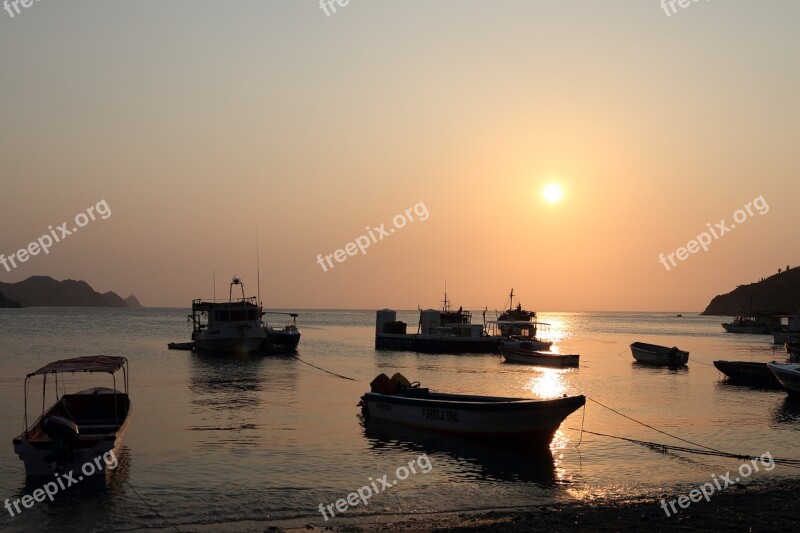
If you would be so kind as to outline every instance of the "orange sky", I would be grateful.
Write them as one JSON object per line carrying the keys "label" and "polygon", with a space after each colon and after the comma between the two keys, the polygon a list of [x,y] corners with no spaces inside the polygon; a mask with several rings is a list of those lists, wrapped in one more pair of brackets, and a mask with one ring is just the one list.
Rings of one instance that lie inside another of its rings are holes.
{"label": "orange sky", "polygon": [[[188,306],[192,298],[211,296],[212,269],[216,271],[218,296],[235,272],[256,292],[256,230],[260,233],[262,296],[267,306],[297,308],[437,307],[445,281],[455,305],[498,307],[513,286],[526,306],[539,310],[701,311],[713,296],[800,262],[795,224],[800,168],[795,145],[800,131],[798,2],[699,2],[668,17],[657,2],[616,2],[353,2],[327,17],[315,2],[159,3],[37,3],[13,19],[0,11],[0,175],[2,179],[0,253],[8,256],[104,198],[112,212],[8,272],[0,266],[0,282],[18,281],[33,275],[83,279],[102,292],[134,293],[149,306]],[[668,271],[658,260],[761,195],[770,206]],[[324,272],[316,258],[335,251],[422,201],[429,214]],[[553,181],[564,189],[559,202],[546,203],[541,191]]]}

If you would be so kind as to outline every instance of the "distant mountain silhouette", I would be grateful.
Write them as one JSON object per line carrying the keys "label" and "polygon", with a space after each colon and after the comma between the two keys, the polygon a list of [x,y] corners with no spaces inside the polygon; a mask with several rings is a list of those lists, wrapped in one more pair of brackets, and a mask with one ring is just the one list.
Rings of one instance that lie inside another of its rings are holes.
{"label": "distant mountain silhouette", "polygon": [[18,308],[23,307],[19,303],[6,298],[4,294],[0,291],[0,308]]}
{"label": "distant mountain silhouette", "polygon": [[17,283],[0,283],[0,293],[4,294],[6,298],[17,302],[25,307],[128,307],[126,301],[112,291],[102,294],[98,293],[84,281],[69,280],[59,281],[47,276],[33,276],[25,280]]}
{"label": "distant mountain silhouette", "polygon": [[143,307],[136,297],[131,293],[129,297],[124,300],[128,307],[133,308],[141,308]]}
{"label": "distant mountain silhouette", "polygon": [[800,309],[800,268],[795,267],[778,274],[769,277],[759,282],[740,286],[726,294],[715,296],[702,315],[729,315],[759,313],[782,314],[796,314]]}

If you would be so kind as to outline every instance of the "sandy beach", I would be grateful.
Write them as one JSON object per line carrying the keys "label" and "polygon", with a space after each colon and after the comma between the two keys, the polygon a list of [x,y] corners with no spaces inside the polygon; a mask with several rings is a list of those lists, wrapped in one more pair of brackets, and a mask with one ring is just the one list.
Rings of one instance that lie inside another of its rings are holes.
{"label": "sandy beach", "polygon": [[[694,503],[671,517],[666,516],[658,500],[646,499],[621,502],[601,501],[588,504],[579,503],[541,506],[527,509],[417,515],[405,518],[381,515],[322,527],[309,524],[301,527],[284,525],[266,524],[252,530],[275,531],[336,531],[345,532],[400,531],[455,532],[462,533],[484,531],[509,532],[560,531],[629,531],[633,530],[660,531],[688,530],[697,531],[788,531],[797,529],[797,514],[800,509],[796,496],[800,487],[800,481],[794,480],[766,485],[762,484],[739,485],[713,496],[710,502]],[[240,525],[249,530],[243,523],[231,528],[236,531]]]}

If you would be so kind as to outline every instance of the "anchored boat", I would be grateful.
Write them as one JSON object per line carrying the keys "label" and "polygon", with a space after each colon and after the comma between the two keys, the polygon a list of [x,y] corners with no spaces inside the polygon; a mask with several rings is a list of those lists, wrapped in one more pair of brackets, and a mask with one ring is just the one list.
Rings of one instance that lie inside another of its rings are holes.
{"label": "anchored boat", "polygon": [[504,362],[510,363],[562,367],[565,366],[579,366],[579,354],[559,354],[509,348],[500,346],[501,358]]}
{"label": "anchored boat", "polygon": [[773,362],[766,364],[787,393],[793,396],[800,396],[800,365],[789,363],[777,363]]}
{"label": "anchored boat", "polygon": [[760,315],[751,316],[741,315],[736,315],[731,323],[723,323],[722,326],[728,333],[751,334],[770,334],[770,328],[769,317]]}
{"label": "anchored boat", "polygon": [[[290,313],[294,320],[292,324],[277,328],[269,326],[261,320],[265,312],[255,296],[246,298],[243,284],[240,278],[234,277],[230,283],[228,300],[207,300],[197,299],[192,301],[192,313],[188,316],[193,325],[192,340],[194,349],[211,352],[228,353],[245,353],[283,351],[294,351],[298,345],[301,334],[295,323],[297,314]],[[241,297],[235,299],[232,295],[235,286],[241,288]]]}
{"label": "anchored boat", "polygon": [[365,416],[399,424],[443,432],[487,438],[518,438],[542,445],[548,445],[564,419],[586,403],[583,395],[549,400],[442,393],[419,387],[419,383],[410,384],[400,373],[390,379],[382,373],[371,384],[371,391],[362,396],[360,405]]}
{"label": "anchored boat", "polygon": [[653,365],[676,367],[686,365],[688,362],[689,352],[680,350],[676,347],[669,347],[639,342],[633,342],[630,346],[634,359],[641,363]]}
{"label": "anchored boat", "polygon": [[375,348],[379,350],[403,350],[430,353],[496,353],[500,342],[499,338],[487,336],[483,324],[471,324],[472,314],[460,307],[457,311],[452,310],[446,292],[441,310],[420,310],[420,315],[417,333],[407,333],[407,323],[398,320],[396,311],[389,309],[378,310],[376,316],[376,325]]}
{"label": "anchored boat", "polygon": [[512,289],[509,296],[509,307],[497,316],[497,320],[487,322],[487,330],[489,335],[499,338],[503,347],[533,351],[544,350],[549,350],[553,343],[536,337],[538,333],[547,329],[549,324],[542,322],[538,322],[536,312],[523,309],[520,302],[515,308],[513,302],[514,295]]}
{"label": "anchored boat", "polygon": [[[111,356],[86,356],[52,362],[25,377],[25,431],[13,441],[14,451],[25,464],[26,475],[30,477],[51,476],[55,473],[78,471],[86,462],[95,465],[94,474],[105,472],[107,462],[94,460],[109,452],[118,452],[130,420],[131,404],[128,394],[127,358]],[[59,392],[58,382],[59,374],[75,372],[108,373],[113,377],[114,389],[99,387],[62,395],[55,404],[44,410],[32,426],[28,426],[27,395],[30,379],[35,376],[43,376],[43,394],[46,393],[47,377],[52,375],[57,396]],[[124,393],[116,389],[116,373],[121,370],[123,375]]]}
{"label": "anchored boat", "polygon": [[726,361],[718,360],[713,362],[714,366],[721,372],[726,375],[730,383],[755,387],[770,388],[781,388],[781,384],[776,378],[765,363],[760,362]]}

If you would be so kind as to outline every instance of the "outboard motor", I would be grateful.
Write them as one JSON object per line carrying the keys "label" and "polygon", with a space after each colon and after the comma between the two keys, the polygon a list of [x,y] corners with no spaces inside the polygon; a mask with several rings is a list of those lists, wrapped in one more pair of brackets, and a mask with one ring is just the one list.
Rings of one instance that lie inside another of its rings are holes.
{"label": "outboard motor", "polygon": [[59,466],[72,462],[74,449],[79,437],[79,427],[75,422],[63,416],[55,414],[52,414],[45,419],[43,426],[43,431],[53,440],[53,454],[51,459]]}

